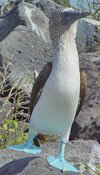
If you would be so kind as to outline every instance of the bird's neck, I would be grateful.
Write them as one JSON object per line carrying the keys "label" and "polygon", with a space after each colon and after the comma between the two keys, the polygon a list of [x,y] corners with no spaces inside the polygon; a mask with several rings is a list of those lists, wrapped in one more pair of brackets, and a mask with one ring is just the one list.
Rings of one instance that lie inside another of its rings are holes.
{"label": "bird's neck", "polygon": [[75,68],[79,66],[78,55],[78,54],[75,41],[75,35],[74,35],[71,33],[67,31],[68,32],[66,32],[61,36],[55,40],[55,38],[52,42],[53,52],[53,64],[59,67],[60,65],[60,67],[64,67],[65,65],[66,69],[71,69]]}

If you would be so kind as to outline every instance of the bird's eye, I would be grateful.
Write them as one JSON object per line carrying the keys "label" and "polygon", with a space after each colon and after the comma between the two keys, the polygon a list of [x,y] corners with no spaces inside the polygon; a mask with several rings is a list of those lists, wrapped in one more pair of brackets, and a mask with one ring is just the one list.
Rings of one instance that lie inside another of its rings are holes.
{"label": "bird's eye", "polygon": [[65,15],[63,14],[65,13],[61,13],[60,15],[61,19],[63,19]]}

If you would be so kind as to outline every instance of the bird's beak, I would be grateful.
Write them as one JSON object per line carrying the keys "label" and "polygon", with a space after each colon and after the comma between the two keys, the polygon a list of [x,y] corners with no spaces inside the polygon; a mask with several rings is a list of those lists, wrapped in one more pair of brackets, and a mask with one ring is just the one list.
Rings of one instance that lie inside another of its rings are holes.
{"label": "bird's beak", "polygon": [[69,11],[65,11],[61,12],[61,16],[60,14],[61,20],[61,24],[65,26],[68,25],[70,25],[76,21],[82,18],[84,18],[90,15],[88,12],[81,12],[83,13],[72,11],[73,10]]}

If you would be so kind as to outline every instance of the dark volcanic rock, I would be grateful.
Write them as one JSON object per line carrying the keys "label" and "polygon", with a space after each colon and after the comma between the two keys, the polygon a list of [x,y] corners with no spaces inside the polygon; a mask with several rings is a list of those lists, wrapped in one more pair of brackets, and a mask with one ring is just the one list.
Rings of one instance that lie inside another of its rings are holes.
{"label": "dark volcanic rock", "polygon": [[39,0],[35,0],[34,2],[33,0],[33,4],[37,6],[39,8],[45,13],[47,17],[51,17],[50,16],[53,10],[56,10],[64,8],[63,7],[52,0],[41,0],[43,1]]}
{"label": "dark volcanic rock", "polygon": [[99,116],[95,119],[91,119],[91,120],[88,126],[86,126],[82,129],[81,129],[80,133],[77,134],[79,135],[78,138],[86,139],[90,138],[94,140],[97,140],[100,144],[100,116]]}
{"label": "dark volcanic rock", "polygon": [[[38,174],[45,175],[59,175],[66,174],[65,171],[63,174],[61,171],[49,166],[48,165],[46,160],[47,156],[52,155],[50,154],[54,155],[57,154],[58,148],[59,148],[58,143],[50,143],[43,145],[42,146],[42,152],[39,156],[35,156],[20,152],[14,151],[13,151],[6,149],[0,151],[0,167],[1,165],[0,171],[0,175],[17,175],[15,174],[24,175],[40,175]],[[78,140],[80,141],[69,142],[66,147],[65,156],[67,159],[69,161],[80,170],[80,171],[79,175],[81,173],[85,175],[95,175],[94,173],[96,166],[95,168],[94,163],[99,164],[100,159],[99,155],[100,151],[100,146],[97,142],[93,141],[88,141]],[[68,172],[67,171],[67,175],[74,175],[77,173]],[[87,166],[91,167],[87,170],[84,168]],[[92,168],[92,172],[91,170]]]}

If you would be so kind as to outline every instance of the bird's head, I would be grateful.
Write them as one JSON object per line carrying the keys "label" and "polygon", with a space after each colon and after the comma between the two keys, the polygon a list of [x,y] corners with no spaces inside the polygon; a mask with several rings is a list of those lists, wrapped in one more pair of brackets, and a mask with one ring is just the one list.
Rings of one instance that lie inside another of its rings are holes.
{"label": "bird's head", "polygon": [[51,37],[59,37],[65,33],[66,31],[70,31],[69,30],[74,22],[75,22],[80,19],[88,16],[90,14],[87,12],[82,12],[82,13],[74,11],[73,9],[65,9],[63,10],[53,11],[50,18],[49,22],[50,36],[52,40],[53,38]]}

